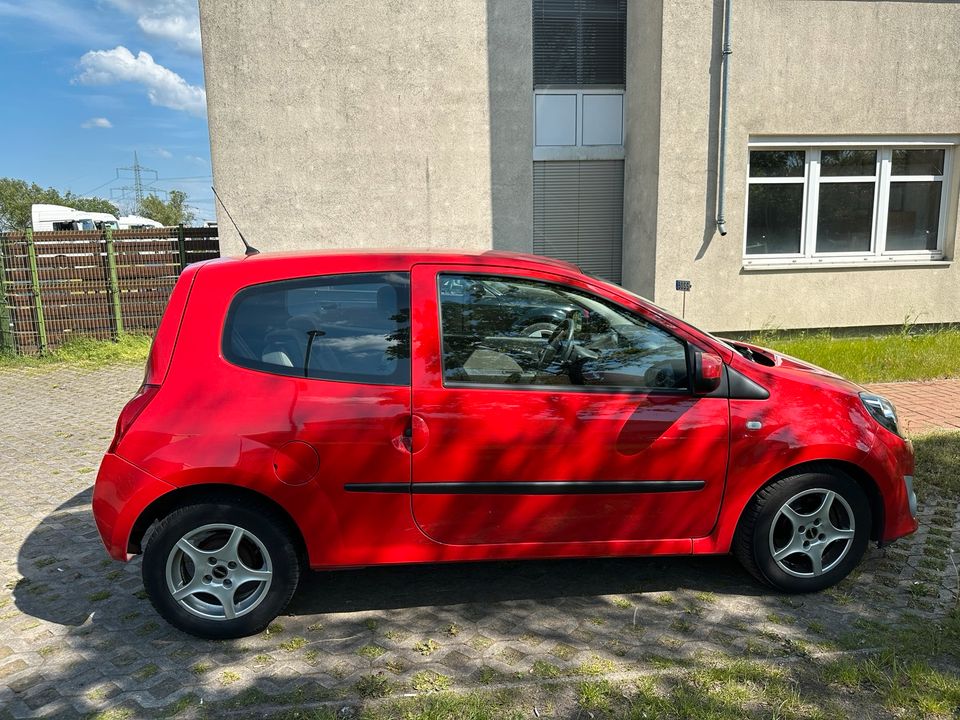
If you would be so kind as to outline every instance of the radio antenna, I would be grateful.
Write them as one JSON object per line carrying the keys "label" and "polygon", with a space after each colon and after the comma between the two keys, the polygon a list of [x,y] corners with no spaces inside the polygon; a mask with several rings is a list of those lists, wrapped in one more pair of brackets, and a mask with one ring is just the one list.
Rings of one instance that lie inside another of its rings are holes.
{"label": "radio antenna", "polygon": [[249,244],[244,237],[239,227],[229,212],[216,190],[212,185],[211,189],[225,212],[228,218],[234,226],[245,248],[244,256],[250,256],[260,254],[260,251]]}

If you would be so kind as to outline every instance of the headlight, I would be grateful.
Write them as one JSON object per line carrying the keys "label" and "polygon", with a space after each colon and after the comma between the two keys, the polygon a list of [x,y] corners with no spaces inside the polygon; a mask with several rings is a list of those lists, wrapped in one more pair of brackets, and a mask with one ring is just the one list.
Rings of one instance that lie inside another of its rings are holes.
{"label": "headlight", "polygon": [[864,406],[870,414],[877,422],[890,431],[898,435],[902,436],[899,426],[896,410],[892,402],[881,396],[865,392],[859,394]]}

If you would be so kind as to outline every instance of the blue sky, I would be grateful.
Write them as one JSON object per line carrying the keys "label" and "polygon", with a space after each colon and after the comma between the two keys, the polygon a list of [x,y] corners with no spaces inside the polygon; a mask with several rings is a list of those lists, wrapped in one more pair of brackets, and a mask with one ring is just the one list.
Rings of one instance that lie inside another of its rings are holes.
{"label": "blue sky", "polygon": [[119,188],[131,182],[117,178],[116,168],[132,166],[135,150],[142,165],[156,170],[160,179],[153,187],[185,190],[200,219],[215,219],[212,199],[210,157],[197,3],[193,0],[0,0],[0,95],[4,100],[0,120],[0,177],[12,177],[85,195],[98,195],[118,201]]}

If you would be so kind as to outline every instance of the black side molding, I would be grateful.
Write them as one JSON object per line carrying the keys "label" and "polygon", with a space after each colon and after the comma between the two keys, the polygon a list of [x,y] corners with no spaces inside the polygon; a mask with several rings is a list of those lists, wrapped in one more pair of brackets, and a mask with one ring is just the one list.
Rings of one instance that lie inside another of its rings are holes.
{"label": "black side molding", "polygon": [[405,483],[346,483],[343,488],[348,492],[411,493],[417,494],[556,495],[658,493],[702,490],[706,483],[702,480],[658,481],[551,481],[529,482],[449,482]]}

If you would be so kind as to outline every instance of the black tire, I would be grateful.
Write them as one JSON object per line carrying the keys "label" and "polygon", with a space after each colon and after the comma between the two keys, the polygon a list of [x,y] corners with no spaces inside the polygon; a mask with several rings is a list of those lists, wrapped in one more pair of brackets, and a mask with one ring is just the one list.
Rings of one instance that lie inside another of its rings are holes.
{"label": "black tire", "polygon": [[[269,507],[212,499],[177,509],[161,520],[149,539],[143,554],[142,577],[146,593],[157,612],[174,627],[198,637],[214,639],[238,638],[261,632],[287,606],[298,585],[301,565],[297,549],[282,518]],[[199,584],[182,601],[174,598],[174,586],[184,590],[195,581]],[[181,538],[199,543],[188,552],[182,551]],[[231,555],[229,539],[238,538],[235,552]],[[245,579],[254,573],[266,579]],[[227,616],[227,603],[236,616]],[[232,556],[240,562],[228,561]]]}
{"label": "black tire", "polygon": [[[792,593],[816,592],[836,584],[848,575],[860,561],[869,542],[872,518],[869,500],[860,485],[849,476],[832,468],[821,471],[803,473],[781,479],[761,489],[745,509],[734,538],[733,553],[745,568],[755,577],[781,591]],[[821,540],[820,530],[825,526],[805,518],[815,518],[823,522],[824,518],[809,514],[797,515],[800,525],[782,509],[789,503],[788,510],[809,510],[819,503],[819,515],[830,514],[830,526]],[[829,508],[824,509],[827,492],[836,493],[836,499]],[[793,547],[797,549],[778,560],[774,558],[774,549],[785,553]],[[827,539],[832,535],[851,531],[852,538]],[[820,552],[821,574],[816,574],[814,555]],[[803,543],[813,547],[808,552]]]}

